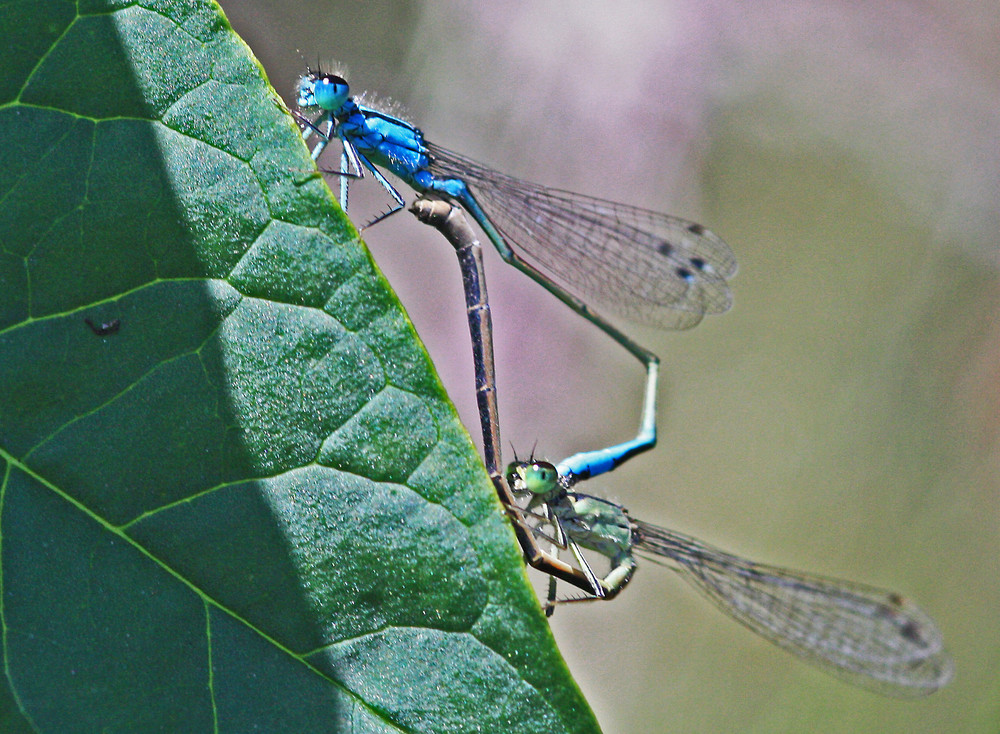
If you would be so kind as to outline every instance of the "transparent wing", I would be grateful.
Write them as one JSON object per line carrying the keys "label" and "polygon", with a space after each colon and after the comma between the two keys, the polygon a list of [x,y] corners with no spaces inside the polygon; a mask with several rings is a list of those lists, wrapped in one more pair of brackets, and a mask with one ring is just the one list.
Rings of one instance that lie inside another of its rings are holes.
{"label": "transparent wing", "polygon": [[430,170],[436,176],[463,179],[488,217],[512,247],[570,291],[601,302],[628,318],[666,328],[688,328],[697,324],[706,313],[722,313],[729,308],[733,299],[726,280],[736,274],[736,260],[730,248],[716,235],[696,223],[647,210],[546,187],[507,176],[453,152],[428,143],[432,159]]}
{"label": "transparent wing", "polygon": [[771,566],[757,564],[719,550],[690,537],[633,519],[636,534],[635,549],[653,560],[664,559],[727,614],[774,643],[855,684],[889,695],[911,697],[926,695],[947,684],[953,673],[953,661],[944,649],[942,635],[928,615],[898,594],[851,582],[813,576]]}

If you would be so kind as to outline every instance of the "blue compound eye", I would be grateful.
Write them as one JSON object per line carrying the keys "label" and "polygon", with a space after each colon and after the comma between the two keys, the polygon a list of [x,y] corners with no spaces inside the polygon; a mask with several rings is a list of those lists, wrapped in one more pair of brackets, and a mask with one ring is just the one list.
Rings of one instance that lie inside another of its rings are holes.
{"label": "blue compound eye", "polygon": [[334,112],[340,109],[350,96],[350,87],[346,80],[338,76],[330,74],[325,74],[315,79],[313,87],[314,104],[326,110]]}

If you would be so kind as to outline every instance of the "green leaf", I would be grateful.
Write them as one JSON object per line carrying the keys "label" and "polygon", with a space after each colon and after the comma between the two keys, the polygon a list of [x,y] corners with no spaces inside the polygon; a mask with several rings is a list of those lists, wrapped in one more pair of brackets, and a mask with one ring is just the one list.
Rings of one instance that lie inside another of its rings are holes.
{"label": "green leaf", "polygon": [[215,4],[202,0],[56,0],[43,4],[1,0],[0,69],[0,411],[2,615],[5,685],[0,694],[0,731],[322,732],[597,731],[596,722],[563,664],[524,573],[517,545],[476,454],[403,311],[314,168],[291,117]]}

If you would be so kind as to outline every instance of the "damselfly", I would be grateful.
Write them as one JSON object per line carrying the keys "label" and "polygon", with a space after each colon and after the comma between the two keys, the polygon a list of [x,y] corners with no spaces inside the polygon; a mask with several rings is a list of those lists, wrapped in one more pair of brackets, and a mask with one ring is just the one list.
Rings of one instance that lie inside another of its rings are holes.
{"label": "damselfly", "polygon": [[[575,490],[578,478],[564,465],[532,460],[512,462],[508,468],[508,483],[516,496],[528,499],[521,516],[532,525],[532,531],[569,550],[591,583],[589,596],[558,601],[550,595],[549,604],[614,598],[629,582],[637,569],[637,555],[672,568],[727,614],[775,644],[852,683],[890,696],[913,697],[932,693],[952,679],[953,664],[934,621],[916,605],[896,593],[848,581],[821,577],[745,560],[686,535],[637,520],[618,504]],[[581,549],[593,551],[609,560],[610,570],[601,577],[591,567]]]}

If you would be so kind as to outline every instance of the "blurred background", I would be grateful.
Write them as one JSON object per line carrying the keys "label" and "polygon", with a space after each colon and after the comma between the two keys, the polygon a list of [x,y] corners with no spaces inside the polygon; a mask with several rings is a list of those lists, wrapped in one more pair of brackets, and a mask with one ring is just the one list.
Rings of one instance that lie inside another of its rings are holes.
{"label": "blurred background", "polygon": [[[637,517],[687,533],[756,560],[872,583],[910,595],[939,622],[958,667],[953,684],[925,700],[899,702],[856,690],[801,663],[724,617],[668,570],[646,563],[628,591],[612,603],[559,608],[552,625],[571,669],[607,732],[996,732],[1000,727],[1000,502],[997,472],[1000,455],[1000,256],[1000,7],[994,2],[725,2],[721,0],[423,2],[302,0],[222,0],[223,7],[291,107],[297,78],[307,64],[341,62],[353,87],[399,102],[430,139],[516,176],[683,216],[706,224],[730,243],[740,263],[733,310],[680,334],[622,325],[662,358],[659,447],[586,488],[624,503]],[[496,326],[503,445],[554,459],[631,438],[637,426],[644,373],[620,347],[500,261],[487,245],[487,270]],[[455,256],[438,234],[402,213],[365,232],[365,238],[415,323],[469,429],[478,442],[470,350]],[[370,178],[352,187],[352,217],[361,224],[388,202]]]}

